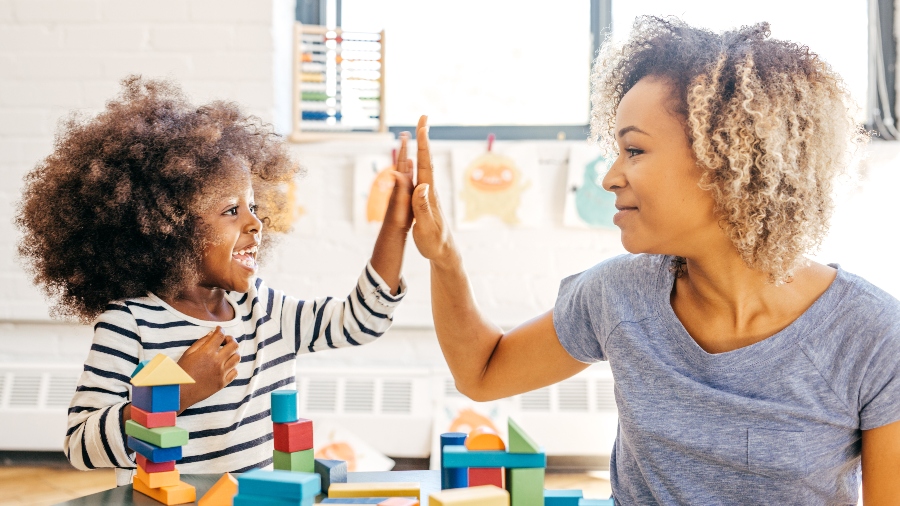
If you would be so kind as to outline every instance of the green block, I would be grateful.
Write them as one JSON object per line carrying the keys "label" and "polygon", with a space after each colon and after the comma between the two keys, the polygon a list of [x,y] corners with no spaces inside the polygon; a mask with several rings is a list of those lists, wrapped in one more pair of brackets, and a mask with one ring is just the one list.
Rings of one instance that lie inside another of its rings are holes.
{"label": "green block", "polygon": [[188,445],[189,434],[187,430],[177,427],[162,427],[149,429],[132,420],[126,420],[125,427],[126,434],[140,440],[151,444],[161,448],[172,448]]}
{"label": "green block", "polygon": [[521,468],[519,469],[506,469],[506,488],[510,495],[510,506],[544,506],[544,484],[545,468]]}
{"label": "green block", "polygon": [[274,450],[273,459],[273,469],[280,470],[313,473],[315,472],[315,462],[313,449],[306,450],[288,453]]}
{"label": "green block", "polygon": [[508,453],[540,453],[541,451],[539,447],[518,425],[512,418],[508,418],[508,436],[509,442]]}

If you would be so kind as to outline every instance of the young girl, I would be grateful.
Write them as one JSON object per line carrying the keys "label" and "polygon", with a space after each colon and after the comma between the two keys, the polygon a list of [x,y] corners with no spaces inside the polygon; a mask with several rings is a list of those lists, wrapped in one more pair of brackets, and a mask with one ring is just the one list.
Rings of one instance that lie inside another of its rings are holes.
{"label": "young girl", "polygon": [[57,140],[55,151],[27,176],[18,224],[24,234],[19,251],[30,263],[36,282],[58,301],[57,314],[95,322],[94,340],[69,411],[65,450],[71,464],[80,469],[116,467],[118,484],[129,483],[135,464],[132,451],[125,446],[123,424],[130,419],[129,377],[139,362],[161,353],[171,356],[197,383],[182,386],[178,425],[189,431],[190,440],[177,467],[183,473],[239,472],[271,464],[273,447],[268,392],[295,384],[295,359],[298,354],[371,342],[388,330],[394,309],[406,293],[400,274],[404,245],[411,222],[410,200],[412,181],[403,138],[393,194],[369,264],[365,267],[354,290],[344,299],[325,297],[302,301],[269,287],[256,276],[258,259],[269,243],[268,231],[285,231],[290,225],[290,190],[298,171],[280,137],[230,103],[216,102],[198,108],[190,104],[172,84],[133,77],[124,80],[124,95],[90,121],[69,120]]}
{"label": "young girl", "polygon": [[437,334],[460,391],[477,400],[495,399],[539,388],[572,376],[596,361],[607,360],[615,378],[619,425],[610,465],[613,496],[620,504],[856,504],[861,474],[865,504],[897,504],[900,490],[900,302],[837,265],[820,265],[802,256],[824,238],[831,213],[834,176],[848,165],[853,142],[864,141],[848,110],[848,97],[839,77],[806,47],[770,38],[766,23],[717,35],[670,19],[642,18],[624,47],[607,46],[594,67],[592,135],[611,142],[618,153],[602,184],[616,195],[616,222],[629,255],[613,258],[563,281],[554,309],[504,334],[480,314],[433,188],[425,128],[419,128],[419,184],[413,196],[414,238],[421,253],[431,261],[433,311]]}

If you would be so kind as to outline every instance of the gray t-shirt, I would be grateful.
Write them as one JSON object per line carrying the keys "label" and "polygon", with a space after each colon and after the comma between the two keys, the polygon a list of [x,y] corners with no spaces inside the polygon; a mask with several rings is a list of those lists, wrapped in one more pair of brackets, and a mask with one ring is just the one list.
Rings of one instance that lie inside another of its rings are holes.
{"label": "gray t-shirt", "polygon": [[726,353],[710,354],[698,346],[677,318],[669,302],[674,276],[669,270],[672,257],[656,255],[622,255],[562,281],[553,319],[561,343],[575,359],[585,362],[608,360],[615,380],[615,395],[619,413],[618,432],[610,463],[612,490],[617,503],[632,505],[673,504],[856,504],[860,482],[861,431],[882,426],[900,419],[900,302],[861,278],[840,269],[834,282],[812,306],[784,330],[758,343]]}

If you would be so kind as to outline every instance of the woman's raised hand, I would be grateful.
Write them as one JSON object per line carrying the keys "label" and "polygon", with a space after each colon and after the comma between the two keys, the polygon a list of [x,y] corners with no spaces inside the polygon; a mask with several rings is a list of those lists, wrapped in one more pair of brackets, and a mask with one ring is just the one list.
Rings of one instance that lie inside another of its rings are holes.
{"label": "woman's raised hand", "polygon": [[413,238],[420,253],[426,258],[437,264],[454,259],[455,249],[440,206],[434,186],[433,170],[427,128],[427,116],[420,116],[416,132],[417,146],[417,185],[413,193],[412,202],[412,209],[415,219],[415,223],[413,227]]}

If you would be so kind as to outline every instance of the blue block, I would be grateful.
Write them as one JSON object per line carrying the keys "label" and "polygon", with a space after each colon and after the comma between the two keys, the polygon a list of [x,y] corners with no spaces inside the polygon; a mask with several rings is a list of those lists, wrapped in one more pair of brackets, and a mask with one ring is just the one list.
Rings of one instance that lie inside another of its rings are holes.
{"label": "blue block", "polygon": [[[378,504],[390,498],[388,497],[354,497],[352,498],[326,498],[321,500],[319,504]],[[412,499],[416,499],[414,496]]]}
{"label": "blue block", "polygon": [[580,499],[578,505],[579,506],[615,506],[614,500],[612,498],[608,499]]}
{"label": "blue block", "polygon": [[321,487],[326,493],[332,483],[347,483],[347,462],[339,460],[315,459],[315,463],[314,467],[315,471],[321,478]]}
{"label": "blue block", "polygon": [[315,503],[314,497],[304,499],[275,497],[267,496],[244,494],[239,494],[233,497],[232,506],[313,506]]}
{"label": "blue block", "polygon": [[299,421],[297,405],[298,407],[297,390],[276,390],[271,393],[271,409],[272,421],[275,423],[289,423]]}
{"label": "blue block", "polygon": [[468,468],[449,468],[444,465],[444,449],[448,446],[452,445],[456,446],[464,444],[467,434],[459,432],[442,433],[440,437],[441,449],[441,490],[468,487]]}
{"label": "blue block", "polygon": [[174,385],[150,386],[144,387],[132,386],[132,404],[141,409],[148,412],[158,412],[179,411],[180,403],[180,385],[176,384]]}
{"label": "blue block", "polygon": [[550,490],[544,489],[544,506],[579,506],[579,500],[583,498],[583,494],[582,490]]}
{"label": "blue block", "polygon": [[133,372],[130,377],[133,378],[145,367],[147,363],[149,363],[151,359],[149,359],[140,362]]}
{"label": "blue block", "polygon": [[531,454],[510,453],[503,451],[469,451],[465,446],[449,445],[443,448],[443,467],[452,468],[505,468],[509,469],[530,468],[546,468],[546,454],[542,452]]}
{"label": "blue block", "polygon": [[179,461],[182,457],[182,447],[165,448],[161,448],[149,443],[142,441],[131,436],[127,436],[127,446],[138,453],[142,455],[148,460],[152,462],[157,463],[172,461]]}
{"label": "blue block", "polygon": [[313,498],[321,492],[321,479],[319,475],[314,473],[297,472],[277,470],[270,471],[254,469],[238,476],[238,490],[239,494],[285,498],[298,500],[302,499]]}

